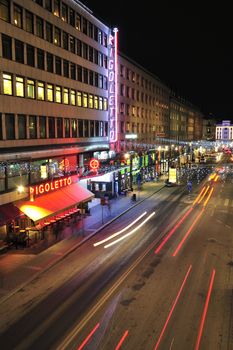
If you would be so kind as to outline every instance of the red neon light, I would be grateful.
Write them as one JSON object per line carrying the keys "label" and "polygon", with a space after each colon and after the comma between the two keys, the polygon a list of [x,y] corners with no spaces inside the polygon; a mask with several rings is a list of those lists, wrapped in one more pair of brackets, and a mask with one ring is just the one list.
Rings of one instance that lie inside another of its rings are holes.
{"label": "red neon light", "polygon": [[165,331],[169,321],[171,317],[176,305],[178,301],[185,284],[192,268],[192,266],[191,264],[186,274],[182,284],[178,293],[176,297],[172,307],[168,315],[167,319],[161,332],[158,340],[154,349],[155,350],[157,350],[161,342],[162,337]]}
{"label": "red neon light", "polygon": [[114,34],[115,54],[115,122],[116,120],[115,125],[116,130],[115,133],[115,140],[112,142],[116,142],[118,139],[118,95],[118,61],[117,57],[118,58],[117,54],[118,50],[118,29],[116,28],[114,28]]}
{"label": "red neon light", "polygon": [[96,159],[92,159],[89,164],[90,168],[95,171],[97,171],[99,167],[100,164],[98,160]]}
{"label": "red neon light", "polygon": [[203,312],[201,321],[198,335],[197,342],[195,348],[195,350],[199,350],[200,343],[204,326],[205,321],[207,313],[209,301],[210,301],[211,294],[213,286],[215,275],[215,269],[213,269],[210,281],[208,292],[205,303],[204,310]]}
{"label": "red neon light", "polygon": [[78,350],[82,350],[89,340],[99,327],[100,325],[100,323],[98,323],[86,338],[82,343],[77,349]]}
{"label": "red neon light", "polygon": [[191,232],[193,228],[197,222],[200,218],[204,211],[204,207],[201,212],[198,215],[189,229],[179,244],[177,248],[173,254],[173,257],[175,257],[179,251],[185,241]]}
{"label": "red neon light", "polygon": [[45,193],[48,193],[60,188],[68,186],[72,184],[72,178],[70,177],[62,178],[57,180],[48,182],[38,185],[32,187],[32,186],[29,187],[29,191],[30,195],[41,195]]}
{"label": "red neon light", "polygon": [[120,341],[115,349],[115,350],[119,350],[124,341],[127,336],[129,332],[130,331],[126,330]]}
{"label": "red neon light", "polygon": [[191,207],[185,214],[181,219],[174,227],[164,239],[156,250],[155,249],[155,254],[158,254],[165,244],[174,233],[177,229],[182,223],[185,219],[190,213],[193,209],[193,207]]}

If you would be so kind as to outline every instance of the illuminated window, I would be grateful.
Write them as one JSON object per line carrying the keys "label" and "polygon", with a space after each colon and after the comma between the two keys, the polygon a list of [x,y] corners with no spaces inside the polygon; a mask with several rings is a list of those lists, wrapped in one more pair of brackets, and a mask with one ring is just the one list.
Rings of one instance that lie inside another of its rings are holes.
{"label": "illuminated window", "polygon": [[19,6],[15,4],[14,3],[13,12],[13,21],[15,25],[21,28],[22,28],[22,8]]}
{"label": "illuminated window", "polygon": [[66,22],[68,21],[68,8],[66,4],[62,3],[62,20]]}
{"label": "illuminated window", "polygon": [[16,77],[16,96],[20,97],[24,97],[24,78],[20,77]]}
{"label": "illuminated window", "polygon": [[64,88],[63,95],[63,103],[65,104],[69,104],[69,92],[68,88]]}
{"label": "illuminated window", "polygon": [[12,93],[12,75],[8,74],[3,74],[3,93],[7,95],[12,95],[13,91]]}
{"label": "illuminated window", "polygon": [[70,137],[70,119],[65,118],[64,120],[65,132],[65,137],[68,138]]}
{"label": "illuminated window", "polygon": [[93,109],[93,95],[91,94],[89,94],[89,108]]}
{"label": "illuminated window", "polygon": [[59,28],[55,27],[54,38],[54,44],[58,45],[56,46],[61,46],[61,32]]}
{"label": "illuminated window", "polygon": [[77,105],[80,107],[82,107],[82,92],[78,91],[77,94]]}
{"label": "illuminated window", "polygon": [[27,80],[27,97],[30,98],[34,99],[35,97],[35,82],[32,80]]}
{"label": "illuminated window", "polygon": [[106,98],[104,98],[104,110],[107,111],[108,109],[108,102]]}
{"label": "illuminated window", "polygon": [[30,139],[35,139],[37,136],[37,129],[36,116],[29,116],[29,133]]}
{"label": "illuminated window", "polygon": [[94,107],[95,109],[99,109],[99,102],[98,104],[99,100],[98,102],[98,96],[94,96]]}
{"label": "illuminated window", "polygon": [[83,93],[83,107],[86,108],[88,107],[88,98],[87,93]]}
{"label": "illuminated window", "polygon": [[80,31],[81,29],[81,19],[80,15],[76,13],[76,26],[75,24],[76,29]]}
{"label": "illuminated window", "polygon": [[42,82],[38,82],[37,92],[37,96],[38,100],[44,100],[45,98],[45,84]]}
{"label": "illuminated window", "polygon": [[54,15],[58,17],[60,17],[60,0],[54,0]]}
{"label": "illuminated window", "polygon": [[76,94],[75,90],[72,90],[71,88],[70,93],[70,97],[71,105],[76,105]]}
{"label": "illuminated window", "polygon": [[55,101],[54,100],[54,88],[52,84],[47,84],[47,100],[51,102]]}
{"label": "illuminated window", "polygon": [[103,110],[103,98],[101,97],[99,97],[99,109],[102,110]]}
{"label": "illuminated window", "polygon": [[72,119],[71,122],[71,128],[72,136],[73,138],[77,137],[77,120],[76,119]]}
{"label": "illuminated window", "polygon": [[61,87],[57,86],[56,87],[56,101],[57,103],[61,103]]}
{"label": "illuminated window", "polygon": [[10,21],[10,2],[6,0],[0,0],[0,19],[4,20],[8,22]]}

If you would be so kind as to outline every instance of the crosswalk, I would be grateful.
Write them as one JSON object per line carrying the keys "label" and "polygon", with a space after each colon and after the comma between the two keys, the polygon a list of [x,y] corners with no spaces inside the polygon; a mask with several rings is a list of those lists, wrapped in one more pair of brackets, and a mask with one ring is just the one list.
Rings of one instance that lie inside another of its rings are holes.
{"label": "crosswalk", "polygon": [[222,207],[223,208],[233,208],[233,199],[227,198],[215,198],[214,203],[213,201],[213,205],[216,209],[218,206],[218,208]]}

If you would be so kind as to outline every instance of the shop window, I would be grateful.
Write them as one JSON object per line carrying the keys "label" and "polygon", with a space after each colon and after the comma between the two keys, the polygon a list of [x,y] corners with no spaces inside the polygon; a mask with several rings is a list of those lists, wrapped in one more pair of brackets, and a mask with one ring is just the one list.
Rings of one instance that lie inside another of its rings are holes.
{"label": "shop window", "polygon": [[47,22],[46,23],[46,40],[51,43],[53,42],[53,29],[51,24]]}
{"label": "shop window", "polygon": [[10,2],[7,0],[0,0],[0,19],[4,20],[8,22],[10,22]]}
{"label": "shop window", "polygon": [[54,101],[54,88],[52,84],[47,84],[47,101],[52,102]]}
{"label": "shop window", "polygon": [[69,39],[70,45],[70,51],[73,53],[75,53],[75,38],[72,36],[71,35]]}
{"label": "shop window", "polygon": [[33,34],[34,33],[33,18],[33,14],[31,12],[27,11],[26,12],[25,17],[26,21],[26,25],[25,27],[26,31]]}
{"label": "shop window", "polygon": [[76,65],[72,63],[70,65],[70,69],[71,79],[76,80]]}
{"label": "shop window", "polygon": [[70,138],[70,119],[66,118],[64,119],[65,129],[65,138]]}
{"label": "shop window", "polygon": [[35,51],[34,47],[30,46],[32,45],[27,45],[27,64],[30,66],[34,67],[35,65]]}
{"label": "shop window", "polygon": [[84,137],[89,137],[89,121],[88,120],[84,120]]}
{"label": "shop window", "polygon": [[15,61],[19,63],[24,63],[24,43],[18,40],[15,40]]}
{"label": "shop window", "polygon": [[77,103],[78,107],[82,107],[82,92],[78,91],[77,94]]}
{"label": "shop window", "polygon": [[60,17],[60,0],[54,0],[54,15],[58,17]]}
{"label": "shop window", "polygon": [[87,93],[83,93],[83,107],[86,108],[88,107],[88,98]]}
{"label": "shop window", "polygon": [[91,94],[88,95],[89,101],[89,102],[88,104],[89,108],[93,109],[94,102],[93,101],[93,95]]}
{"label": "shop window", "polygon": [[18,135],[19,139],[26,139],[26,116],[24,115],[18,115]]}
{"label": "shop window", "polygon": [[68,88],[64,88],[63,93],[63,103],[65,104],[69,104],[69,92]]}
{"label": "shop window", "polygon": [[57,136],[58,138],[62,138],[63,136],[63,119],[59,117],[57,119]]}
{"label": "shop window", "polygon": [[5,114],[5,123],[6,135],[6,139],[9,140],[14,140],[15,138],[15,118],[14,114]]}
{"label": "shop window", "polygon": [[22,8],[19,6],[15,4],[13,6],[13,21],[14,23],[17,27],[22,28]]}
{"label": "shop window", "polygon": [[75,26],[77,30],[81,31],[81,17],[77,12],[76,15],[76,22]]}
{"label": "shop window", "polygon": [[72,90],[71,88],[70,93],[70,99],[71,105],[76,105],[76,94],[75,90]]}
{"label": "shop window", "polygon": [[39,17],[36,17],[36,35],[41,38],[43,39],[44,38],[43,23],[43,19]]}
{"label": "shop window", "polygon": [[40,49],[37,49],[37,68],[40,69],[44,70],[44,51]]}
{"label": "shop window", "polygon": [[47,71],[53,73],[53,55],[49,53],[47,53]]}
{"label": "shop window", "polygon": [[99,110],[103,110],[103,98],[101,97],[99,97]]}
{"label": "shop window", "polygon": [[36,116],[29,116],[29,135],[30,139],[35,139],[37,136],[37,129],[36,120]]}
{"label": "shop window", "polygon": [[3,93],[6,95],[11,95],[13,94],[12,85],[12,75],[10,74],[3,73]]}
{"label": "shop window", "polygon": [[38,82],[37,91],[37,99],[39,100],[43,100],[44,102],[45,98],[45,84],[42,82]]}
{"label": "shop window", "polygon": [[95,109],[99,109],[99,102],[98,104],[99,101],[98,96],[94,96],[94,107]]}
{"label": "shop window", "polygon": [[28,164],[27,162],[23,162],[21,163],[8,163],[7,166],[8,190],[17,188],[17,186],[21,185],[25,186],[28,185]]}
{"label": "shop window", "polygon": [[83,128],[83,120],[78,120],[78,133],[79,137],[83,138],[81,137],[85,136],[83,134],[84,129]]}
{"label": "shop window", "polygon": [[65,32],[63,32],[63,48],[66,50],[68,50],[68,34]]}
{"label": "shop window", "polygon": [[82,56],[82,45],[81,41],[77,39],[76,41],[77,49],[77,56],[78,54],[81,58]]}
{"label": "shop window", "polygon": [[31,80],[28,79],[27,82],[27,97],[30,98],[34,99],[35,97],[35,81]]}
{"label": "shop window", "polygon": [[45,0],[45,9],[46,9],[51,12],[52,10],[52,0]]}
{"label": "shop window", "polygon": [[75,26],[75,11],[74,10],[70,8],[69,11],[69,20],[70,26],[71,24],[74,28]]}
{"label": "shop window", "polygon": [[24,97],[24,79],[25,78],[21,77],[16,76],[16,96],[20,97]]}
{"label": "shop window", "polygon": [[76,138],[77,136],[77,121],[76,119],[72,119],[71,122],[71,126],[72,138]]}
{"label": "shop window", "polygon": [[60,58],[56,56],[55,62],[56,74],[61,75],[61,58]]}
{"label": "shop window", "polygon": [[61,46],[61,32],[59,28],[55,27],[54,38],[54,44],[58,46]]}
{"label": "shop window", "polygon": [[6,190],[5,186],[6,182],[6,169],[5,164],[1,163],[0,164],[0,192],[2,192]]}
{"label": "shop window", "polygon": [[2,34],[2,54],[3,58],[10,59],[11,61],[12,57],[12,40],[9,36]]}
{"label": "shop window", "polygon": [[48,120],[48,124],[49,138],[55,138],[55,118],[53,117],[49,117]]}
{"label": "shop window", "polygon": [[56,95],[56,101],[57,103],[61,103],[61,88],[62,87],[56,86],[56,92],[55,97]]}
{"label": "shop window", "polygon": [[68,20],[68,8],[66,4],[62,3],[62,16],[61,17],[63,21],[67,22]]}
{"label": "shop window", "polygon": [[42,139],[46,138],[46,117],[44,116],[40,116],[39,119],[39,137]]}
{"label": "shop window", "polygon": [[63,76],[69,78],[69,62],[65,60],[63,60]]}

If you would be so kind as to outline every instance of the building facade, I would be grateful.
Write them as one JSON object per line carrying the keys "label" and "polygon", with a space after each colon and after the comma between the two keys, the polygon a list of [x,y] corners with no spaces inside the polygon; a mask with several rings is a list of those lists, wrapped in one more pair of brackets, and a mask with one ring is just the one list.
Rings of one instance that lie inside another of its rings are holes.
{"label": "building facade", "polygon": [[216,127],[216,141],[232,141],[233,139],[233,125],[230,120],[223,120],[221,124],[217,124]]}
{"label": "building facade", "polygon": [[216,120],[213,118],[204,118],[203,121],[203,135],[202,139],[205,140],[209,141],[213,141],[215,140],[216,124]]}

